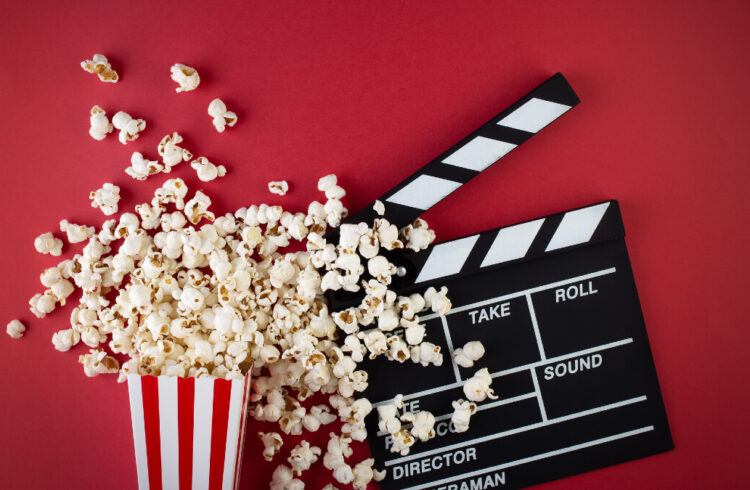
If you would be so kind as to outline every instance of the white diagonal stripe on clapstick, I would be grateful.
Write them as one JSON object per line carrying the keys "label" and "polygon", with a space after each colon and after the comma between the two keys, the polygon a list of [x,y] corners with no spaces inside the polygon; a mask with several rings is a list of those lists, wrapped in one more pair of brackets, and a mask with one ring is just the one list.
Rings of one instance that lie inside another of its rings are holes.
{"label": "white diagonal stripe on clapstick", "polygon": [[192,490],[208,490],[209,486],[211,439],[213,416],[214,379],[210,378],[196,378],[195,382],[194,419],[193,460]]}
{"label": "white diagonal stripe on clapstick", "polygon": [[386,200],[390,202],[414,208],[424,210],[428,209],[462,185],[462,183],[429,175],[420,175],[420,176],[395,193]]}
{"label": "white diagonal stripe on clapstick", "polygon": [[475,243],[479,237],[479,234],[436,245],[432,249],[424,265],[420,271],[415,283],[421,282],[458,273],[469,256]]}
{"label": "white diagonal stripe on clapstick", "polygon": [[565,213],[560,223],[545,250],[545,252],[567,247],[590,241],[603,216],[610,204],[609,202],[572,211]]}
{"label": "white diagonal stripe on clapstick", "polygon": [[466,144],[454,152],[449,156],[442,160],[443,163],[476,171],[482,171],[514,149],[517,145],[481,136],[477,136]]}
{"label": "white diagonal stripe on clapstick", "polygon": [[552,122],[570,109],[570,106],[537,98],[532,98],[510,114],[502,119],[497,124],[503,126],[509,127],[532,133],[536,133]]}
{"label": "white diagonal stripe on clapstick", "polygon": [[149,482],[145,429],[141,381],[140,375],[130,374],[128,377],[128,385],[133,431],[139,490],[149,490],[150,487]]}
{"label": "white diagonal stripe on clapstick", "polygon": [[480,267],[484,267],[522,258],[526,255],[534,239],[537,235],[544,221],[544,218],[507,227],[500,230],[483,260]]}
{"label": "white diagonal stripe on clapstick", "polygon": [[167,490],[179,490],[179,451],[178,420],[177,416],[178,408],[177,377],[158,376],[157,380],[159,396],[159,421],[162,481],[162,489]]}

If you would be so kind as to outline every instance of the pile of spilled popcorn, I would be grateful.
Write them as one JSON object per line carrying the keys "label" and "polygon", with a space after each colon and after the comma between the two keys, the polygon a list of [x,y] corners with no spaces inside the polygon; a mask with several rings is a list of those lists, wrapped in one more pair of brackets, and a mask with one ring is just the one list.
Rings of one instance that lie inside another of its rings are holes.
{"label": "pile of spilled popcorn", "polygon": [[[218,216],[211,210],[211,198],[199,190],[192,195],[182,178],[170,178],[155,190],[153,199],[102,223],[100,228],[60,221],[59,227],[70,245],[86,242],[80,252],[41,273],[40,281],[46,289],[29,300],[31,312],[40,319],[63,305],[76,288],[82,290],[79,304],[71,311],[69,328],[53,333],[52,342],[56,350],[66,352],[81,342],[91,349],[78,358],[86,375],[117,374],[121,383],[131,374],[241,379],[251,372],[253,377],[250,412],[256,420],[278,423],[280,432],[258,433],[264,445],[263,458],[272,461],[288,435],[300,435],[339,420],[343,422],[341,434],[331,433],[325,451],[304,441],[292,449],[290,457],[275,469],[270,489],[304,489],[302,474],[320,459],[338,482],[360,490],[385,477],[371,458],[352,463],[350,442],[367,439],[364,419],[374,408],[366,398],[354,396],[368,386],[368,373],[357,366],[367,357],[440,366],[444,360],[440,347],[425,340],[425,328],[418,315],[426,309],[444,316],[451,308],[445,287],[402,297],[388,288],[397,269],[381,252],[399,249],[424,250],[436,237],[421,218],[401,230],[383,218],[385,207],[379,200],[374,207],[379,217],[372,223],[341,224],[348,212],[341,200],[346,196],[335,175],[324,176],[317,183],[325,202],[312,201],[305,212],[291,212],[277,205],[252,205]],[[204,183],[226,175],[226,168],[182,148],[183,139],[176,133],[163,137],[156,150],[161,160],[152,160],[135,151],[125,172],[138,182],[171,170],[187,161]],[[379,429],[392,435],[392,451],[406,456],[415,442],[435,438],[435,417],[428,411],[404,412],[401,394],[388,404],[378,406]],[[494,397],[489,373],[483,368],[464,383],[465,399],[453,401],[452,422],[457,432],[467,431],[478,402]],[[146,127],[146,122],[119,111],[109,120],[103,110],[95,105],[90,111],[91,137],[100,141],[117,128],[120,143],[132,143]],[[108,217],[119,213],[120,188],[107,182],[90,194],[91,204]],[[364,294],[360,305],[336,312],[330,311],[324,293],[341,289]],[[170,70],[180,92],[194,90],[201,82],[197,70],[177,63]],[[216,98],[207,109],[218,132],[235,125],[238,117]],[[117,82],[120,78],[102,54],[81,64],[105,82]],[[486,353],[481,343],[474,341],[454,351],[455,363],[468,368]],[[37,252],[60,257],[66,244],[49,231],[35,238]],[[328,403],[305,407],[301,403],[316,393],[329,394]],[[21,338],[26,327],[17,319],[7,325],[8,336]],[[286,181],[269,182],[269,192],[283,196],[290,189]],[[337,243],[327,242],[326,231],[339,227]],[[293,241],[304,245],[304,251],[283,253]],[[121,365],[112,353],[128,359]],[[392,333],[400,326],[404,337]]]}

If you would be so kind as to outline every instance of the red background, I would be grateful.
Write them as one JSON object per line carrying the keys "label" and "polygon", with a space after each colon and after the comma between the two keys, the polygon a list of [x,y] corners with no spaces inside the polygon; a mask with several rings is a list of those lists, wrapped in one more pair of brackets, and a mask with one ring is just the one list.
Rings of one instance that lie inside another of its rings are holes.
{"label": "red background", "polygon": [[[725,488],[745,486],[750,400],[744,365],[748,346],[748,210],[750,103],[747,56],[749,4],[741,1],[389,2],[121,2],[115,7],[99,2],[6,2],[0,24],[0,144],[3,174],[0,196],[2,325],[18,316],[30,326],[22,341],[1,335],[0,487],[12,489],[59,488],[135,488],[136,479],[126,387],[110,377],[86,378],[76,361],[84,346],[66,354],[54,351],[49,339],[55,330],[66,327],[70,306],[40,322],[27,311],[27,299],[42,289],[37,275],[59,259],[34,253],[33,237],[56,229],[60,218],[97,225],[104,217],[89,205],[88,192],[110,181],[123,187],[122,210],[148,199],[165,175],[137,183],[123,173],[134,150],[156,158],[156,144],[165,133],[179,130],[190,149],[228,167],[227,178],[204,186],[222,213],[250,203],[275,202],[297,211],[319,195],[314,187],[317,177],[335,171],[349,193],[345,202],[353,211],[362,207],[555,72],[562,70],[583,101],[580,106],[426,215],[441,241],[610,198],[620,199],[628,234],[627,239],[676,447],[672,452],[547,484],[544,488]],[[97,103],[111,115],[119,109],[148,120],[142,138],[124,148],[113,135],[99,143],[88,137],[88,110]],[[261,464],[255,423],[251,421],[243,471],[246,488],[264,488],[272,466]],[[104,84],[77,66],[96,52],[106,54],[122,77],[118,84]],[[239,124],[222,135],[214,131],[205,109],[216,96],[239,114]],[[197,91],[176,95],[168,68],[177,61],[198,68],[202,81]],[[286,178],[292,192],[282,199],[267,193],[266,182]],[[194,184],[194,173],[184,164],[175,174]],[[326,479],[322,471],[313,475],[308,488],[320,488]]]}

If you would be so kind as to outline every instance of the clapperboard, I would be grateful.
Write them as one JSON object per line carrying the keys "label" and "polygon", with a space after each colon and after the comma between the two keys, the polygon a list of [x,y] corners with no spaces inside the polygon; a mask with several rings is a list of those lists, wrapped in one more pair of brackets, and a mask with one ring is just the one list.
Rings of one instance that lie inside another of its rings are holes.
{"label": "clapperboard", "polygon": [[[454,306],[444,318],[431,313],[420,317],[427,327],[426,339],[440,346],[445,358],[441,367],[396,363],[380,358],[365,363],[371,385],[364,394],[376,407],[403,393],[407,411],[430,410],[436,417],[436,438],[416,444],[406,456],[390,452],[390,436],[379,432],[375,410],[368,419],[368,439],[378,467],[386,467],[389,476],[380,484],[383,489],[414,489],[467,490],[527,486],[670,450],[673,446],[624,239],[625,234],[618,202],[609,201],[438,244],[418,253],[394,253],[388,256],[403,273],[391,286],[401,295],[424,291],[428,286],[447,286]],[[561,74],[557,74],[380,198],[386,205],[386,218],[402,227],[579,103],[578,97]],[[497,399],[480,403],[467,432],[455,433],[451,427],[452,401],[464,398],[462,384],[482,367],[490,370]],[[472,340],[481,340],[487,352],[472,368],[461,368],[451,359],[453,350]],[[339,291],[330,298],[336,309],[356,304],[359,298]],[[370,221],[376,216],[369,206],[349,221]]]}

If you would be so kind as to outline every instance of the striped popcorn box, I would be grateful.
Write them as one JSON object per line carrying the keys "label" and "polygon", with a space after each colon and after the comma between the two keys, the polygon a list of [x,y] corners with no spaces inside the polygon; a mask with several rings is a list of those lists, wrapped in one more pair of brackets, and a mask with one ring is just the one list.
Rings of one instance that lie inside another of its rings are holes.
{"label": "striped popcorn box", "polygon": [[234,490],[238,489],[250,380],[249,374],[242,380],[227,380],[211,378],[187,378],[128,375],[128,382],[139,490]]}

